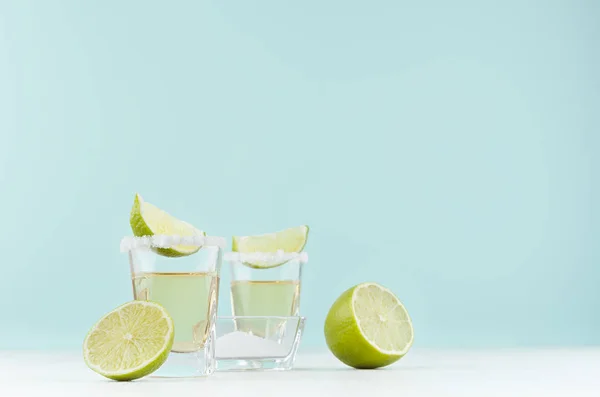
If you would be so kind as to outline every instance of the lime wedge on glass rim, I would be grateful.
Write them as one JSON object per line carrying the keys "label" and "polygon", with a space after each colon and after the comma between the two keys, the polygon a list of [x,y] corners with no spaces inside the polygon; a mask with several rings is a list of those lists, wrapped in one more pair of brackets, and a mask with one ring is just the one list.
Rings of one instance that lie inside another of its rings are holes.
{"label": "lime wedge on glass rim", "polygon": [[414,333],[411,320],[405,308],[397,297],[390,291],[377,283],[362,283],[345,291],[333,304],[326,318],[324,331],[327,344],[333,354],[342,362],[352,367],[362,369],[369,369],[381,367],[391,364],[405,355],[413,344]]}
{"label": "lime wedge on glass rim", "polygon": [[[309,227],[305,225],[289,228],[278,232],[251,236],[233,236],[232,243],[232,251],[242,253],[274,253],[281,251],[288,253],[297,253],[303,250],[307,242]],[[243,262],[248,266],[255,268],[266,268],[278,266],[286,262],[268,262],[255,261],[251,262]]]}
{"label": "lime wedge on glass rim", "polygon": [[[190,236],[205,235],[205,233],[197,229],[193,226],[172,216],[154,205],[144,201],[140,195],[136,194],[130,216],[130,223],[133,234],[139,237],[143,236],[164,235]],[[176,245],[170,248],[151,248],[158,254],[168,257],[180,257],[190,255],[198,251],[201,247],[195,246]]]}
{"label": "lime wedge on glass rim", "polygon": [[83,353],[85,362],[88,367],[101,375],[111,379],[124,381],[138,379],[155,371],[166,361],[174,339],[174,325],[172,319],[163,307],[153,302],[141,301],[133,301],[118,307],[104,316],[94,325],[85,338],[83,346]]}

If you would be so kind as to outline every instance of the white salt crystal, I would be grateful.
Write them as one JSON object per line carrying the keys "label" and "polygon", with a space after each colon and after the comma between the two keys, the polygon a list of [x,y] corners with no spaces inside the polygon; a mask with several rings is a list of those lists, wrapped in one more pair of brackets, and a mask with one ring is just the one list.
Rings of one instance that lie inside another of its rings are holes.
{"label": "white salt crystal", "polygon": [[241,358],[278,357],[284,357],[288,355],[289,349],[275,341],[266,339],[244,332],[235,331],[220,337],[216,341],[216,358]]}

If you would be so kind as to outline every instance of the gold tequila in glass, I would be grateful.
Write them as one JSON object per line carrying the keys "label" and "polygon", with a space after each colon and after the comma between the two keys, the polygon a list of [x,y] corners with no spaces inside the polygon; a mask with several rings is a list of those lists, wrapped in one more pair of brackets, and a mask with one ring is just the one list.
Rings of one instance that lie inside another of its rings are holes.
{"label": "gold tequila in glass", "polygon": [[135,299],[142,300],[150,300],[161,304],[166,309],[173,319],[176,331],[172,351],[179,353],[186,353],[195,352],[201,349],[209,336],[209,320],[213,314],[212,309],[216,304],[218,293],[219,278],[216,272],[194,272],[186,273],[164,272],[143,272],[134,275],[132,279]]}
{"label": "gold tequila in glass", "polygon": [[[271,260],[275,263],[283,263],[278,265],[258,267],[250,265],[247,260],[255,259],[258,254],[253,252],[254,257],[245,254],[229,253],[227,258],[231,268],[232,279],[230,288],[231,296],[232,312],[234,316],[299,316],[301,280],[302,267],[308,257],[305,253],[279,254],[279,258],[274,254],[264,253],[265,261]],[[276,334],[281,331],[275,322],[269,327],[265,329],[263,320],[256,320],[255,324],[252,319],[244,318],[237,322],[239,329],[262,337],[271,337],[272,332]],[[290,260],[284,261],[287,257]]]}
{"label": "gold tequila in glass", "polygon": [[[137,238],[137,246],[129,250],[133,294],[135,299],[152,301],[161,304],[173,318],[175,329],[174,343],[166,363],[154,374],[158,376],[173,377],[204,376],[212,373],[215,368],[214,348],[215,334],[215,325],[218,302],[219,278],[224,239],[213,237],[201,238],[201,246],[198,251],[190,255],[179,257],[170,257],[162,256],[155,246],[158,239],[150,238]],[[160,247],[165,247],[165,241],[160,241]]]}
{"label": "gold tequila in glass", "polygon": [[234,315],[243,316],[294,316],[298,315],[300,299],[300,280],[236,280],[231,283],[231,291],[233,311]]}

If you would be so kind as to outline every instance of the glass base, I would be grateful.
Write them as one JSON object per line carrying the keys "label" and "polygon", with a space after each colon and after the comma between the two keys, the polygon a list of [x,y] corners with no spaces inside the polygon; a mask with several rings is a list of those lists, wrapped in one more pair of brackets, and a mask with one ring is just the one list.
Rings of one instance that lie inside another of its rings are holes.
{"label": "glass base", "polygon": [[279,359],[217,359],[217,371],[249,371],[263,370],[283,371],[292,369],[294,360],[289,358],[283,358]]}
{"label": "glass base", "polygon": [[206,348],[192,353],[179,353],[171,352],[168,357],[167,360],[158,370],[151,374],[151,377],[164,378],[202,377],[207,376],[213,373],[215,369],[215,364],[214,355],[209,355]]}

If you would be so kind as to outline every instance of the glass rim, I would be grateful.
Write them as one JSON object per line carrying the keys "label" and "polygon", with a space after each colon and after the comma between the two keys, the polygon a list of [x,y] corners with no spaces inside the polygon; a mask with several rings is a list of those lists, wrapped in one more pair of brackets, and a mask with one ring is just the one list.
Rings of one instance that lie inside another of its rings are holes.
{"label": "glass rim", "polygon": [[172,248],[173,246],[180,245],[201,247],[208,246],[216,246],[222,249],[224,249],[226,245],[226,239],[223,237],[199,235],[190,236],[168,235],[155,235],[151,236],[143,236],[139,237],[133,236],[126,236],[121,239],[120,246],[120,252],[128,252],[136,249],[145,248]]}
{"label": "glass rim", "polygon": [[248,263],[263,262],[269,264],[280,264],[294,260],[298,260],[302,264],[306,264],[308,261],[308,254],[305,252],[295,252],[287,253],[282,250],[278,250],[277,252],[254,252],[250,253],[228,252],[224,254],[224,260],[231,263],[242,262]]}

